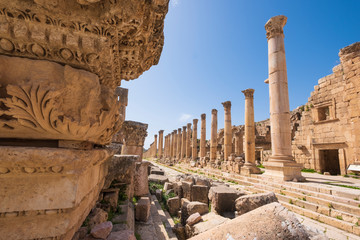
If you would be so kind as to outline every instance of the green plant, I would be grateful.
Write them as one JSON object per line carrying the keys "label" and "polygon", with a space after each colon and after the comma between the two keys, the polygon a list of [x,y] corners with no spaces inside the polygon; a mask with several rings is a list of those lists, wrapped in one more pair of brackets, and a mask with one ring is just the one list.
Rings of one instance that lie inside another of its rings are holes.
{"label": "green plant", "polygon": [[354,200],[358,201],[360,199],[357,197],[355,197]]}
{"label": "green plant", "polygon": [[283,195],[287,195],[280,190],[280,193],[278,194]]}
{"label": "green plant", "polygon": [[82,227],[88,227],[89,221],[89,217],[86,217],[86,218],[82,224]]}
{"label": "green plant", "polygon": [[350,177],[350,176],[346,174],[344,175],[342,176],[348,178]]}
{"label": "green plant", "polygon": [[135,233],[136,240],[141,240],[141,237],[139,233]]}
{"label": "green plant", "polygon": [[210,213],[211,211],[211,203],[209,203],[208,210]]}
{"label": "green plant", "polygon": [[289,201],[289,204],[294,204],[291,198]]}
{"label": "green plant", "polygon": [[260,164],[255,167],[262,168],[266,168],[261,164]]}
{"label": "green plant", "polygon": [[307,201],[306,197],[303,197],[302,199],[303,201]]}
{"label": "green plant", "polygon": [[330,204],[329,202],[328,206],[330,209],[334,208],[331,202]]}
{"label": "green plant", "polygon": [[342,216],[336,216],[337,219],[342,220],[343,220]]}
{"label": "green plant", "polygon": [[174,224],[180,223],[180,218],[178,217],[174,217],[176,216],[172,217],[172,218],[174,222]]}
{"label": "green plant", "polygon": [[316,170],[312,169],[309,169],[305,168],[300,171],[302,172],[315,173],[316,173]]}

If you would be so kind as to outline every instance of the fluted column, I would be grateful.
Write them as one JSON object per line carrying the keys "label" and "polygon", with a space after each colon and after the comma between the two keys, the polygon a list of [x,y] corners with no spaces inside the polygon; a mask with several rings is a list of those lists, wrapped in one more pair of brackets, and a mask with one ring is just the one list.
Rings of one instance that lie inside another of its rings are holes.
{"label": "fluted column", "polygon": [[193,119],[193,123],[192,140],[192,160],[195,161],[196,161],[198,157],[197,138],[197,127],[198,119]]}
{"label": "fluted column", "polygon": [[227,102],[223,102],[222,104],[224,108],[224,132],[224,160],[227,161],[229,156],[230,156],[232,149],[232,134],[231,115],[231,102],[229,101],[225,101]]}
{"label": "fluted column", "polygon": [[200,158],[204,158],[206,155],[206,114],[201,114],[201,129],[200,146]]}
{"label": "fluted column", "polygon": [[216,109],[212,109],[211,127],[211,131],[210,148],[210,161],[213,162],[216,160],[217,141],[217,111]]}
{"label": "fluted column", "polygon": [[182,135],[181,128],[178,128],[177,143],[177,152],[176,157],[178,160],[179,162],[181,159],[181,147]]}
{"label": "fluted column", "polygon": [[160,158],[160,160],[163,156],[163,134],[164,130],[160,130],[159,133],[159,144],[158,149],[159,147],[158,152],[158,158]]}
{"label": "fluted column", "polygon": [[182,136],[181,149],[181,158],[179,159],[184,159],[186,155],[186,131],[187,127],[185,126],[183,126]]}
{"label": "fluted column", "polygon": [[241,174],[247,175],[255,173],[260,173],[260,169],[257,168],[255,164],[255,133],[254,110],[254,106],[253,101],[254,89],[247,89],[241,92],[244,92],[245,98],[245,153],[245,163],[243,167],[241,169]]}
{"label": "fluted column", "polygon": [[189,159],[191,155],[191,145],[190,147],[191,143],[191,123],[188,123],[187,126],[187,131],[186,146],[186,159]]}
{"label": "fluted column", "polygon": [[270,111],[271,135],[272,155],[269,160],[265,165],[266,169],[265,176],[280,177],[284,180],[287,181],[295,179],[298,181],[303,180],[301,173],[301,169],[302,165],[295,162],[292,155],[291,144],[291,135],[290,114],[286,64],[284,40],[283,28],[287,21],[287,17],[280,15],[271,18],[265,25],[267,40],[268,38],[268,55],[269,81]]}

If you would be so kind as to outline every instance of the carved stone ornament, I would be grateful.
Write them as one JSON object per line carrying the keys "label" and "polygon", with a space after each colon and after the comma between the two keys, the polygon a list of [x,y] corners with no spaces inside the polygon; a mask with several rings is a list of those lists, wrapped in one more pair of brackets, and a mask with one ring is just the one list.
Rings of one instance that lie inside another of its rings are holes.
{"label": "carved stone ornament", "polygon": [[100,84],[98,78],[95,74],[82,70],[75,69],[69,66],[62,66],[56,63],[45,61],[3,56],[0,55],[0,138],[42,139],[71,140],[87,141],[99,144],[106,144],[111,142],[112,135],[119,130],[122,123],[119,111],[120,104],[112,88]]}
{"label": "carved stone ornament", "polygon": [[128,146],[143,146],[147,133],[148,124],[132,121],[125,121],[122,126],[121,129],[118,134],[122,136],[124,144]]}
{"label": "carved stone ornament", "polygon": [[231,101],[225,101],[227,102],[223,102],[222,104],[225,110],[230,110],[231,108]]}
{"label": "carved stone ornament", "polygon": [[287,21],[287,17],[282,15],[278,15],[269,19],[267,23],[265,24],[266,36],[268,40],[278,35],[282,35],[283,33],[283,28],[285,25]]}
{"label": "carved stone ornament", "polygon": [[168,10],[169,0],[153,0],[149,1],[129,0],[37,0],[29,1],[17,0],[0,0],[0,54],[52,61],[89,71],[96,74],[100,78],[100,83],[112,88],[121,85],[121,80],[129,80],[138,78],[142,73],[158,63],[164,43],[163,29],[165,16]]}
{"label": "carved stone ornament", "polygon": [[242,92],[245,96],[245,98],[253,98],[254,94],[254,91],[256,90],[252,89],[245,89],[247,90],[243,90]]}

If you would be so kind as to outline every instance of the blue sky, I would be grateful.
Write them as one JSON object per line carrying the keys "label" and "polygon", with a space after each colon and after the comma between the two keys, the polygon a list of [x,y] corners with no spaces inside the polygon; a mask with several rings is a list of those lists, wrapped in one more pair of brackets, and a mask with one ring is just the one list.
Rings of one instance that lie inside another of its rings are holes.
{"label": "blue sky", "polygon": [[340,49],[360,40],[360,0],[288,0],[284,1],[248,0],[170,0],[169,11],[165,20],[165,43],[159,64],[153,67],[139,78],[128,82],[123,81],[121,86],[129,89],[129,98],[126,119],[148,123],[148,136],[145,142],[146,149],[153,142],[154,136],[161,129],[165,130],[164,135],[185,125],[203,113],[207,114],[207,140],[210,134],[211,109],[218,108],[218,128],[224,128],[224,111],[221,103],[228,100],[232,101],[232,125],[244,124],[244,96],[241,91],[248,88],[254,88],[255,122],[269,118],[269,100],[268,85],[263,82],[268,76],[267,43],[264,26],[268,19],[277,15],[284,15],[289,18],[284,29],[290,103],[291,110],[306,103],[318,79],[332,73],[332,68],[339,63],[338,53]]}

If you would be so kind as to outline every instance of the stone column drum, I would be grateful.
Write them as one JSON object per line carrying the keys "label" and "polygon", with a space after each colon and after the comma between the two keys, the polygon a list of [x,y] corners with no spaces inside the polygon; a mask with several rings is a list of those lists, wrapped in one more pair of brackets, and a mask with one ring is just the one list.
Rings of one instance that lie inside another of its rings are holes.
{"label": "stone column drum", "polygon": [[158,149],[159,147],[158,153],[158,157],[159,159],[163,158],[163,134],[164,130],[160,130],[159,133],[159,144]]}
{"label": "stone column drum", "polygon": [[266,177],[279,178],[286,181],[297,180],[295,181],[300,181],[304,180],[301,174],[302,164],[297,164],[292,156],[291,143],[291,135],[290,114],[288,90],[284,40],[283,28],[286,23],[288,17],[280,15],[271,18],[266,24],[265,26],[268,43],[268,60],[269,76],[268,81],[269,85],[270,107],[271,137],[272,154],[268,161],[264,165],[266,169],[264,176]]}
{"label": "stone column drum", "polygon": [[190,143],[191,139],[191,123],[188,123],[187,126],[187,131],[186,146],[186,159],[188,160],[191,156],[191,141]]}
{"label": "stone column drum", "polygon": [[261,172],[259,168],[256,167],[255,162],[255,131],[254,112],[254,108],[253,99],[254,89],[247,89],[241,92],[244,92],[245,98],[245,153],[245,163],[243,167],[241,169],[241,174],[244,175],[248,175]]}
{"label": "stone column drum", "polygon": [[181,147],[181,158],[179,159],[184,159],[186,155],[186,131],[187,127],[185,126],[183,126],[182,136]]}
{"label": "stone column drum", "polygon": [[243,153],[243,135],[242,131],[239,131],[235,133],[235,155],[238,156]]}
{"label": "stone column drum", "polygon": [[224,115],[225,113],[224,120],[225,120],[224,125],[224,160],[227,162],[232,150],[232,134],[231,115],[231,102],[229,101],[225,101],[227,102],[223,102],[222,104],[224,108]]}
{"label": "stone column drum", "polygon": [[198,119],[193,119],[193,123],[192,140],[192,160],[195,161],[197,160],[198,156],[198,149],[197,145],[198,147],[197,140],[197,127]]}
{"label": "stone column drum", "polygon": [[215,162],[217,155],[216,157],[217,145],[217,111],[216,109],[212,109],[211,127],[211,131],[210,148],[210,162]]}
{"label": "stone column drum", "polygon": [[182,135],[181,128],[178,128],[177,144],[177,152],[176,157],[179,162],[181,159],[181,149]]}
{"label": "stone column drum", "polygon": [[173,147],[173,153],[172,157],[175,161],[177,153],[177,130],[174,130],[174,134]]}
{"label": "stone column drum", "polygon": [[201,130],[200,147],[200,158],[205,158],[206,154],[206,114],[201,114]]}

